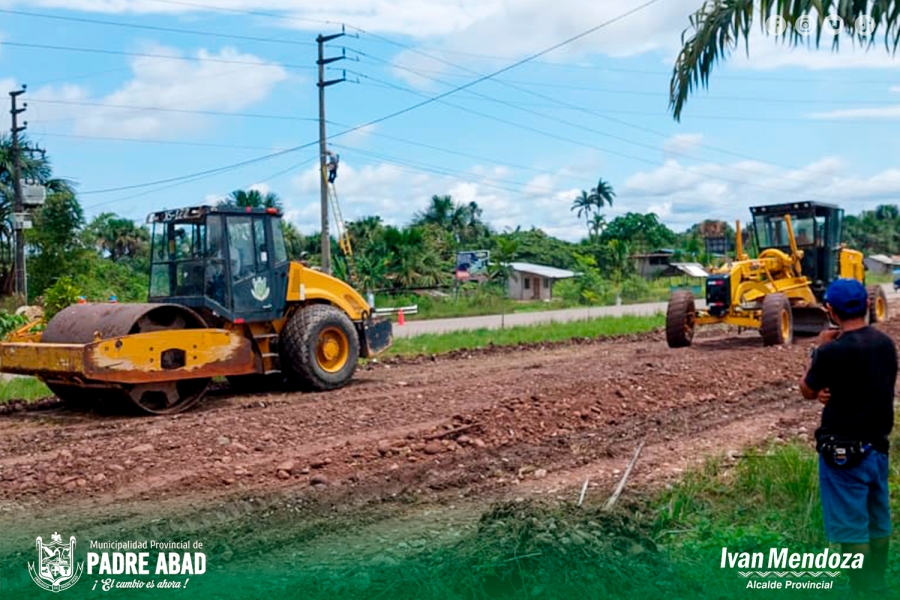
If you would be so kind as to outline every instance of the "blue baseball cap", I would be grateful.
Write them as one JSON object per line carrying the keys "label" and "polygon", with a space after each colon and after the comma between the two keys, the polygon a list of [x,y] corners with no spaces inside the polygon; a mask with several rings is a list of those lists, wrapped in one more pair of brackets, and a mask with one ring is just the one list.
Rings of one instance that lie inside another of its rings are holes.
{"label": "blue baseball cap", "polygon": [[856,279],[848,278],[841,278],[832,282],[827,289],[825,296],[825,301],[836,312],[840,315],[853,316],[861,316],[865,314],[868,308],[868,294],[864,285]]}

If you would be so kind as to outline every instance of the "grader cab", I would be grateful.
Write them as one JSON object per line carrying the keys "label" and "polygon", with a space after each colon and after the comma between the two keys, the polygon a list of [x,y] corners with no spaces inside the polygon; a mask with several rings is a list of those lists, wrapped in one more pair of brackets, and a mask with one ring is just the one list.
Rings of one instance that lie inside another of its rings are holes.
{"label": "grader cab", "polygon": [[[666,337],[671,348],[690,346],[696,326],[726,324],[759,330],[765,345],[791,343],[795,334],[815,334],[829,325],[830,319],[824,306],[824,296],[827,285],[837,278],[854,278],[864,283],[865,275],[862,252],[847,248],[841,241],[843,209],[815,201],[752,207],[753,227],[758,256],[751,259],[744,251],[740,221],[736,228],[735,260],[712,272],[706,281],[706,308],[698,308],[692,293],[685,291],[676,291],[669,300],[666,319]],[[884,321],[887,313],[885,294],[879,285],[869,286],[869,318],[871,322]]]}
{"label": "grader cab", "polygon": [[38,376],[63,400],[106,400],[131,402],[147,413],[166,414],[183,411],[201,398],[213,377],[224,376],[236,387],[259,389],[274,379],[297,388],[322,391],[338,388],[350,382],[360,357],[371,357],[391,346],[391,322],[375,319],[367,302],[346,283],[287,258],[278,209],[203,206],[153,213],[148,218],[152,232],[149,302],[140,304],[88,303],[69,306],[53,317],[40,334],[31,333],[32,323],[0,344],[0,371]]}

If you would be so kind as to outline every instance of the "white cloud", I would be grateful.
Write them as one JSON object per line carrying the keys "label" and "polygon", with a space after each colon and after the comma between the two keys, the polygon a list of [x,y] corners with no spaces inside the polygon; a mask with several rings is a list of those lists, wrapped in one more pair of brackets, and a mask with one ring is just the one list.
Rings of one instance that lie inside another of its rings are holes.
{"label": "white cloud", "polygon": [[[539,175],[517,187],[508,181],[499,184],[494,178],[508,176],[504,167],[472,167],[470,176],[451,176],[437,175],[386,163],[360,165],[342,162],[338,183],[344,218],[349,221],[378,213],[387,224],[408,225],[416,212],[424,210],[433,195],[449,194],[460,203],[477,202],[484,212],[482,217],[498,230],[520,226],[526,229],[535,226],[567,239],[576,240],[584,235],[585,225],[570,212],[571,199],[579,192],[569,184],[563,187],[566,178],[557,174]],[[318,172],[313,166],[293,179],[290,192],[284,194],[286,217],[296,223],[307,234],[319,229],[319,205],[307,199],[318,193]]]}
{"label": "white cloud", "polygon": [[810,118],[818,120],[887,120],[900,118],[900,105],[846,109],[818,112],[810,114]]}
{"label": "white cloud", "polygon": [[[131,61],[132,78],[115,91],[98,100],[90,97],[88,88],[74,85],[48,86],[36,91],[33,96],[34,105],[39,107],[41,120],[74,120],[74,132],[85,135],[112,135],[142,139],[170,137],[172,131],[184,132],[200,129],[209,119],[201,115],[153,110],[123,109],[114,106],[159,107],[181,110],[233,112],[247,107],[267,97],[275,85],[289,77],[284,69],[277,65],[241,66],[225,63],[139,57]],[[243,54],[232,48],[225,48],[217,52],[198,50],[193,56],[243,62],[265,62],[253,55]],[[153,47],[152,53],[177,56],[182,55],[176,49]],[[59,102],[97,102],[106,106],[91,106],[59,104]]]}
{"label": "white cloud", "polygon": [[662,166],[632,175],[620,191],[616,207],[608,211],[611,218],[628,210],[656,212],[665,223],[677,230],[683,230],[693,224],[708,218],[731,220],[749,218],[749,206],[786,202],[799,199],[810,199],[839,204],[850,214],[887,202],[895,203],[900,196],[900,169],[890,169],[867,176],[851,173],[846,162],[834,157],[826,157],[798,169],[784,169],[765,164],[746,161],[730,164],[704,164],[687,168],[674,161],[668,161]]}
{"label": "white cloud", "polygon": [[687,133],[685,134],[675,134],[663,143],[663,149],[666,154],[683,154],[695,148],[701,144],[703,140],[703,133]]}

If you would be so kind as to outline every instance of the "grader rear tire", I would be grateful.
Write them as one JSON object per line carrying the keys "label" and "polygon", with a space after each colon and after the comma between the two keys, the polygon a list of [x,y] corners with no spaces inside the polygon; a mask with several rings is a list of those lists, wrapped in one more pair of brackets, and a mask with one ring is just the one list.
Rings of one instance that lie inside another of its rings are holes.
{"label": "grader rear tire", "polygon": [[295,312],[286,325],[281,337],[281,365],[289,380],[316,391],[325,391],[340,388],[348,383],[356,370],[359,354],[359,341],[355,327],[346,314],[335,307],[323,305],[310,305]]}
{"label": "grader rear tire", "polygon": [[760,332],[765,346],[769,346],[793,343],[793,316],[789,300],[783,293],[767,294],[763,301]]}
{"label": "grader rear tire", "polygon": [[673,293],[668,302],[666,320],[666,337],[669,348],[687,347],[691,345],[694,333],[696,316],[695,302],[692,292],[681,290]]}
{"label": "grader rear tire", "polygon": [[867,287],[868,297],[868,309],[869,323],[872,324],[884,322],[887,317],[887,303],[886,296],[881,285],[872,285]]}

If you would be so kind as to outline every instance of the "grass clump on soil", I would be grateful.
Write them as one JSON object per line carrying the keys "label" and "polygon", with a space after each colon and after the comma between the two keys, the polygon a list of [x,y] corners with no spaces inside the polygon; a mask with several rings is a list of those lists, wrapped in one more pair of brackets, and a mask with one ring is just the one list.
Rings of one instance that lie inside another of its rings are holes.
{"label": "grass clump on soil", "polygon": [[577,338],[593,338],[642,333],[652,331],[664,325],[664,315],[658,314],[653,316],[600,317],[595,319],[557,323],[546,323],[529,326],[519,326],[502,329],[483,329],[433,334],[424,334],[406,338],[396,338],[390,351],[389,355],[409,355],[442,353],[454,350],[483,348],[492,345],[503,346],[544,342],[557,342]]}
{"label": "grass clump on soil", "polygon": [[0,403],[8,403],[14,401],[24,401],[29,402],[53,396],[53,394],[42,381],[36,378],[22,376],[24,377],[11,377],[0,380]]}
{"label": "grass clump on soil", "polygon": [[[769,552],[769,548],[789,548],[789,552],[821,552],[826,546],[819,507],[816,454],[807,444],[795,443],[773,445],[746,453],[735,461],[711,460],[659,494],[623,502],[612,514],[601,509],[604,497],[596,497],[594,505],[576,506],[572,503],[515,502],[496,505],[482,516],[475,530],[451,544],[422,550],[399,558],[390,551],[397,546],[388,544],[385,555],[377,558],[301,569],[290,588],[308,598],[344,597],[431,600],[443,599],[594,598],[603,600],[633,598],[720,599],[744,598],[753,593],[735,569],[719,568],[723,546],[734,552]],[[779,589],[778,597],[797,598],[829,592]],[[896,581],[900,557],[896,543],[892,552],[890,580]],[[897,468],[891,474],[893,484],[897,484]],[[894,510],[900,509],[895,493]]]}

